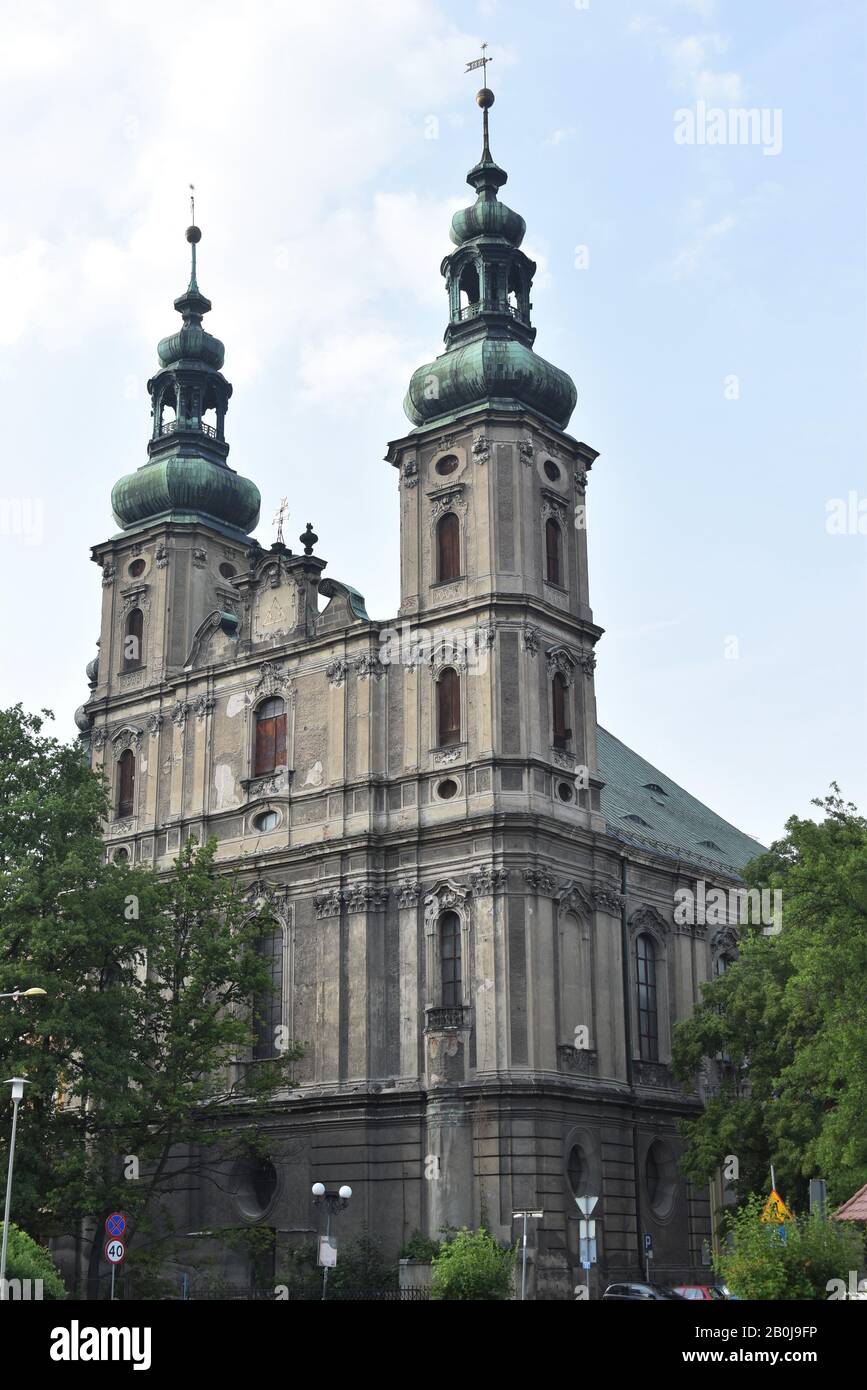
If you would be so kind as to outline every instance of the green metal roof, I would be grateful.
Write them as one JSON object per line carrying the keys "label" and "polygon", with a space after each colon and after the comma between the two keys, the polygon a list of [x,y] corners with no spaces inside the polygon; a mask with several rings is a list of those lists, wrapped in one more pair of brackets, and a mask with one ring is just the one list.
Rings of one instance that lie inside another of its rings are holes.
{"label": "green metal roof", "polygon": [[606,784],[601,793],[601,805],[609,833],[637,847],[667,857],[704,865],[737,875],[751,858],[764,851],[764,846],[723,819],[600,726],[597,741],[598,772]]}

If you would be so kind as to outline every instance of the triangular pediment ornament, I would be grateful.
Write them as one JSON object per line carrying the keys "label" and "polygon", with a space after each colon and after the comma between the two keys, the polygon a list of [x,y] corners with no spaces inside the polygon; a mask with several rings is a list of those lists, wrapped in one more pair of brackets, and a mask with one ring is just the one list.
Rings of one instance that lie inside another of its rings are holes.
{"label": "triangular pediment ornament", "polygon": [[473,891],[466,885],[453,880],[445,880],[437,883],[424,897],[424,915],[426,924],[434,922],[442,912],[452,910],[464,915]]}
{"label": "triangular pediment ornament", "polygon": [[671,925],[658,909],[648,904],[643,904],[632,913],[629,919],[629,925],[633,933],[648,930],[662,936],[667,935],[671,930]]}
{"label": "triangular pediment ornament", "polygon": [[594,903],[582,885],[573,880],[569,880],[563,884],[558,895],[558,910],[562,913],[571,913],[581,916],[591,916],[594,910]]}

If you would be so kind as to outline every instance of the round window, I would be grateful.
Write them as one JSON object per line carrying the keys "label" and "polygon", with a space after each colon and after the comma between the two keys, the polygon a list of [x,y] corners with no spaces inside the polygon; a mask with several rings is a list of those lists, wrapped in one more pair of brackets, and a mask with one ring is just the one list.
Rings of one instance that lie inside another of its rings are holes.
{"label": "round window", "polygon": [[564,802],[569,802],[573,799],[574,793],[573,787],[568,782],[560,782],[558,785],[558,797]]}
{"label": "round window", "polygon": [[236,1198],[243,1213],[250,1218],[260,1217],[270,1206],[276,1193],[278,1181],[277,1172],[273,1163],[269,1158],[247,1160],[240,1165],[236,1177]]}
{"label": "round window", "polygon": [[670,1213],[674,1204],[676,1192],[676,1166],[671,1152],[667,1146],[656,1139],[649,1147],[645,1161],[645,1181],[650,1207],[658,1218],[666,1218]]}
{"label": "round window", "polygon": [[234,578],[236,574],[235,568],[227,562],[224,562],[219,565],[219,572],[222,577],[230,580]]}
{"label": "round window", "polygon": [[459,461],[456,455],[446,455],[438,460],[435,465],[435,471],[440,475],[448,475],[454,472],[459,466]]}
{"label": "round window", "polygon": [[571,1148],[567,1163],[567,1177],[573,1196],[577,1197],[587,1195],[589,1177],[587,1160],[583,1150],[580,1145],[576,1145]]}
{"label": "round window", "polygon": [[120,847],[113,853],[113,863],[120,865],[128,862],[129,858],[129,853],[126,848]]}
{"label": "round window", "polygon": [[256,829],[260,831],[269,831],[274,829],[278,826],[280,819],[278,812],[272,810],[268,810],[257,815],[253,820],[253,824]]}
{"label": "round window", "polygon": [[561,469],[551,460],[549,459],[544,462],[544,471],[547,477],[552,481],[556,481],[560,479],[561,475]]}
{"label": "round window", "polygon": [[139,577],[144,573],[146,565],[144,558],[137,558],[129,566],[127,571],[129,576],[135,578]]}
{"label": "round window", "polygon": [[438,796],[442,799],[450,799],[454,797],[458,790],[458,784],[454,779],[448,778],[440,782],[437,787]]}

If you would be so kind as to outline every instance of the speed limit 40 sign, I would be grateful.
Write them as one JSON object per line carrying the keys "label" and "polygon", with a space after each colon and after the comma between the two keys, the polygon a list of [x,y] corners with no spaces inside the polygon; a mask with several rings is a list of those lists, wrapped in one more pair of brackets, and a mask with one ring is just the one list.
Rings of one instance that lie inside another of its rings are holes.
{"label": "speed limit 40 sign", "polygon": [[110,1239],[106,1244],[104,1248],[104,1254],[107,1261],[113,1265],[118,1265],[125,1259],[125,1246],[123,1241],[119,1239]]}

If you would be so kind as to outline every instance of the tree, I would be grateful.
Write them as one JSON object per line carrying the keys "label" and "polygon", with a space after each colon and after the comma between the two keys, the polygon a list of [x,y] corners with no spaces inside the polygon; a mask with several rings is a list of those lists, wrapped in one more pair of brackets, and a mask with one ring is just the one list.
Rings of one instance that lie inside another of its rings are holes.
{"label": "tree", "polygon": [[[41,1280],[41,1299],[46,1300],[64,1300],[68,1295],[62,1279],[51,1258],[49,1251],[14,1224],[10,1223],[6,1275],[8,1281],[31,1281],[30,1297],[36,1298],[36,1294],[32,1284]],[[3,1225],[0,1221],[0,1236],[2,1236]]]}
{"label": "tree", "polygon": [[808,1177],[823,1174],[833,1200],[843,1200],[867,1180],[867,870],[867,822],[833,785],[829,796],[813,803],[825,811],[820,821],[790,817],[785,837],[748,865],[743,874],[748,885],[782,892],[782,932],[766,936],[752,928],[743,933],[737,962],[703,989],[702,1001],[692,1017],[676,1028],[673,1049],[675,1068],[685,1082],[696,1073],[704,1057],[721,1058],[721,1085],[701,1116],[683,1125],[687,1146],[682,1165],[687,1176],[700,1184],[732,1154],[741,1168],[735,1185],[739,1193],[766,1190],[771,1162],[775,1165],[779,1186],[792,1203],[805,1204]]}
{"label": "tree", "polygon": [[832,1280],[840,1280],[848,1286],[850,1270],[856,1278],[863,1258],[863,1242],[860,1234],[851,1223],[827,1221],[815,1216],[785,1222],[782,1227],[762,1220],[763,1202],[759,1196],[751,1196],[741,1208],[727,1217],[730,1238],[713,1260],[716,1273],[738,1298],[768,1300],[826,1300]]}
{"label": "tree", "polygon": [[225,1185],[239,1159],[262,1157],[254,1125],[238,1123],[241,1102],[246,1122],[258,1115],[288,1083],[299,1050],[285,1038],[273,1059],[250,1063],[251,1001],[263,1001],[270,987],[269,966],[258,948],[272,923],[253,909],[237,879],[217,872],[214,845],[185,845],[170,875],[106,863],[100,829],[107,812],[104,789],[78,752],[42,734],[43,719],[17,708],[0,713],[0,989],[39,984],[48,996],[0,1011],[0,1058],[8,1073],[19,1070],[30,1079],[19,1126],[14,1208],[18,1220],[43,1236],[76,1233],[84,1222],[94,1230],[92,1265],[100,1256],[103,1216],[118,1206],[130,1216],[128,1238],[138,1245],[140,1270],[160,1257],[172,1234],[170,1197],[203,1180]]}
{"label": "tree", "polygon": [[474,1233],[464,1227],[442,1245],[433,1259],[432,1289],[431,1296],[434,1300],[500,1301],[510,1299],[517,1247],[501,1247],[484,1228]]}

